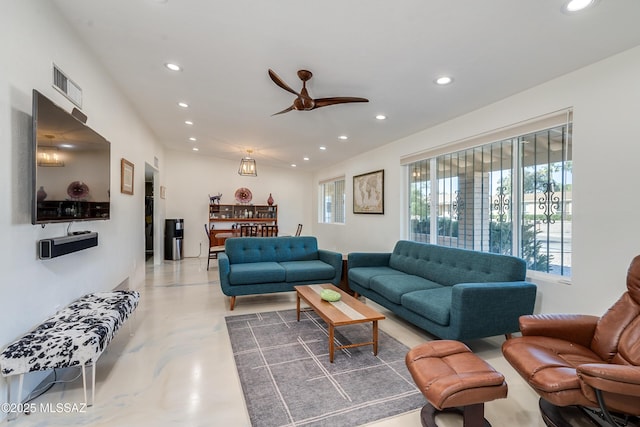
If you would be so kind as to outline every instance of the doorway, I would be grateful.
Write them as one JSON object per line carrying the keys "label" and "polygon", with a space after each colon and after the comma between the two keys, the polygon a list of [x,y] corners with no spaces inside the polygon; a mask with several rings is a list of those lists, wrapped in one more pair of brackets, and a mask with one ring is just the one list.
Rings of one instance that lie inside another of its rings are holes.
{"label": "doorway", "polygon": [[157,189],[158,185],[158,170],[151,165],[145,162],[145,186],[144,209],[144,224],[145,246],[145,261],[156,263],[161,259],[161,255],[158,250],[159,242],[157,238],[158,232],[156,229],[158,226],[158,193]]}

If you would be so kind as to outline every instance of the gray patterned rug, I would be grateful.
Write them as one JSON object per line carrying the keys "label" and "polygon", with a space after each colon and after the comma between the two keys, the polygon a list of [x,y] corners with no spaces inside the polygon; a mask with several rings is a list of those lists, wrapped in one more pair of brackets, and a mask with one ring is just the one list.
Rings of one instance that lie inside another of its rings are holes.
{"label": "gray patterned rug", "polygon": [[[227,327],[251,422],[254,427],[289,426],[358,426],[418,409],[424,405],[425,399],[415,386],[406,368],[404,360],[408,348],[381,330],[379,334],[379,353],[373,357],[371,345],[336,351],[334,363],[329,363],[326,324],[312,310],[301,313],[301,321],[297,323],[295,310],[279,311],[226,317]],[[371,323],[336,327],[335,337],[340,345],[371,340]]]}

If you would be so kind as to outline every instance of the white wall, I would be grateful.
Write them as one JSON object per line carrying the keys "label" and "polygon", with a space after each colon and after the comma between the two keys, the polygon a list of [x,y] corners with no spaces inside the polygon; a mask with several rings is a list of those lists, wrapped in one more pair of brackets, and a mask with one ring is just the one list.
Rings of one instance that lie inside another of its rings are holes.
{"label": "white wall", "polygon": [[312,209],[313,205],[312,178],[311,174],[295,170],[272,168],[261,165],[259,157],[256,158],[259,177],[244,177],[237,174],[240,157],[234,161],[208,156],[201,153],[185,153],[167,150],[164,174],[167,183],[166,194],[166,218],[183,218],[185,222],[184,243],[184,257],[190,257],[207,254],[208,242],[203,225],[208,223],[209,195],[222,194],[221,204],[235,204],[235,191],[242,186],[252,191],[252,204],[266,204],[270,193],[278,207],[278,224],[280,234],[294,234],[298,223],[304,224],[303,234],[311,234]]}
{"label": "white wall", "polygon": [[[573,224],[572,285],[536,281],[539,285],[536,310],[542,312],[579,312],[601,314],[626,290],[625,278],[629,262],[640,250],[640,233],[638,185],[640,178],[638,163],[640,156],[640,119],[640,46],[463,116],[389,144],[379,149],[364,154],[316,174],[314,182],[345,173],[347,180],[347,211],[346,225],[317,225],[316,230],[319,241],[340,251],[390,251],[397,240],[406,237],[406,172],[399,164],[400,157],[442,144],[463,139],[568,107],[574,107],[573,172],[573,197],[574,205]],[[352,175],[380,169],[385,169],[385,216],[352,215],[351,195]]]}
{"label": "white wall", "polygon": [[[31,328],[72,300],[87,292],[111,289],[126,281],[134,288],[144,281],[144,161],[153,164],[154,155],[162,159],[162,151],[147,128],[137,119],[134,111],[80,40],[72,34],[51,3],[43,1],[2,1],[0,19],[3,36],[0,40],[0,144],[2,155],[0,160],[0,232],[3,237],[0,252],[0,348]],[[70,230],[91,230],[99,233],[99,246],[46,261],[37,260],[36,242],[44,238],[65,235],[68,224],[51,224],[44,227],[31,225],[31,168],[30,164],[32,89],[36,89],[70,112],[73,105],[52,87],[52,66],[54,62],[83,89],[84,101],[83,110],[88,116],[87,124],[111,142],[111,220],[75,223]],[[120,193],[120,157],[124,157],[135,164],[135,196],[127,196]],[[5,396],[4,384],[0,384],[0,395]]]}

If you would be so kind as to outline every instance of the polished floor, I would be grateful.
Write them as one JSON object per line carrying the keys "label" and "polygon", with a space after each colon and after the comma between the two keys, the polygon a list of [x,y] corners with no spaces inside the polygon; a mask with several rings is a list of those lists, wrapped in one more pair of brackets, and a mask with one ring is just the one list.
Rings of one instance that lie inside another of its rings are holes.
{"label": "polished floor", "polygon": [[[96,372],[96,401],[93,407],[83,408],[82,380],[78,378],[79,370],[70,369],[57,372],[58,379],[63,381],[32,401],[34,412],[4,423],[10,427],[79,426],[157,427],[168,426],[219,426],[230,427],[250,425],[223,318],[231,313],[228,309],[228,298],[221,293],[214,260],[210,270],[206,271],[206,259],[186,259],[155,266],[148,263],[145,283],[138,286],[142,299],[132,321],[132,336],[127,327],[122,328],[98,362]],[[467,342],[471,349],[505,375],[509,388],[508,398],[485,404],[486,416],[493,426],[544,426],[538,411],[537,397],[501,356],[500,347],[503,337]],[[234,315],[296,307],[294,293],[278,294],[238,298]],[[380,323],[380,328],[410,347],[431,339],[427,334],[409,325],[375,304],[368,301],[388,317]],[[404,415],[384,420],[370,425],[384,427],[420,427],[419,410]],[[453,415],[438,416],[439,427],[462,427],[461,419]]]}

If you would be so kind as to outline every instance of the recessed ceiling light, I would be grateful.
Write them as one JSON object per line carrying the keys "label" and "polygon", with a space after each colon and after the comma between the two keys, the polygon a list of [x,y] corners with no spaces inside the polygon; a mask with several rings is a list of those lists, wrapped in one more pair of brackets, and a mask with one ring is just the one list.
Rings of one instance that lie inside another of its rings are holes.
{"label": "recessed ceiling light", "polygon": [[348,138],[348,136],[344,135],[340,135],[338,138],[341,140],[347,140]]}
{"label": "recessed ceiling light", "polygon": [[196,147],[193,147],[192,150],[194,151],[198,151],[200,150]]}
{"label": "recessed ceiling light", "polygon": [[198,140],[194,137],[190,137],[189,140],[191,141],[195,141]]}
{"label": "recessed ceiling light", "polygon": [[187,108],[190,106],[187,103],[183,102],[178,102],[178,106],[182,107],[183,108]]}
{"label": "recessed ceiling light", "polygon": [[186,125],[192,125],[195,123],[191,122],[193,121],[187,120],[184,122]]}
{"label": "recessed ceiling light", "polygon": [[311,159],[308,157],[304,157],[303,159],[304,161],[308,161]]}
{"label": "recessed ceiling light", "polygon": [[593,5],[595,2],[595,0],[570,0],[565,4],[564,9],[568,12],[575,12],[580,11],[588,7]]}
{"label": "recessed ceiling light", "polygon": [[319,149],[324,151],[325,149],[326,151],[326,147],[324,146],[320,146]]}
{"label": "recessed ceiling light", "polygon": [[295,164],[291,164],[291,168],[292,167],[294,168],[298,166]]}
{"label": "recessed ceiling light", "polygon": [[60,147],[65,148],[73,148],[73,145],[69,144],[60,144]]}
{"label": "recessed ceiling light", "polygon": [[451,83],[452,83],[453,79],[451,77],[447,76],[441,76],[435,80],[435,83],[439,85],[447,85]]}
{"label": "recessed ceiling light", "polygon": [[385,120],[386,118],[386,116],[382,114],[379,114],[378,116],[377,114],[375,118],[378,120]]}
{"label": "recessed ceiling light", "polygon": [[165,67],[172,71],[181,71],[182,69],[178,64],[172,63],[165,63]]}

